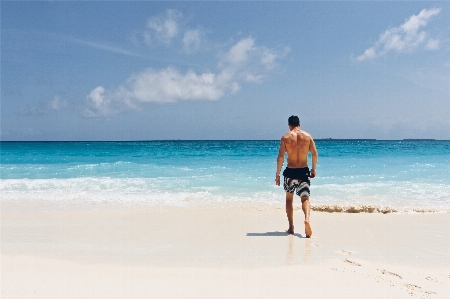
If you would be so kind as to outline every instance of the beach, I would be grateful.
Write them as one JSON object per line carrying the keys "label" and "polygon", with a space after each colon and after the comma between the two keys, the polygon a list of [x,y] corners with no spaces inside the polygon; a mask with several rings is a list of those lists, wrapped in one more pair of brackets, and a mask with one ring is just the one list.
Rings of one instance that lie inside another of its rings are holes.
{"label": "beach", "polygon": [[247,298],[384,298],[450,298],[450,1],[149,1],[1,1],[0,200],[0,299]]}
{"label": "beach", "polygon": [[313,231],[313,238],[305,238],[302,212],[297,203],[294,215],[295,236],[285,234],[287,224],[284,207],[232,205],[213,205],[206,207],[181,207],[113,204],[109,203],[64,205],[52,203],[42,204],[2,202],[1,213],[1,294],[3,298],[258,298],[286,297],[323,298],[448,298],[450,287],[450,213],[421,213],[405,214],[312,212],[311,220]]}

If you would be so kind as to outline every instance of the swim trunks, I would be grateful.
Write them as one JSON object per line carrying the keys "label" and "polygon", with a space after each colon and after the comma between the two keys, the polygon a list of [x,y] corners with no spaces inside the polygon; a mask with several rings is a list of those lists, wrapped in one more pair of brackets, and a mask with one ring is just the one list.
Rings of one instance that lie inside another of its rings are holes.
{"label": "swim trunks", "polygon": [[306,196],[310,196],[310,171],[308,167],[302,168],[291,168],[285,167],[287,168],[283,171],[284,181],[284,189],[286,192],[293,193],[295,192],[298,196],[302,197]]}

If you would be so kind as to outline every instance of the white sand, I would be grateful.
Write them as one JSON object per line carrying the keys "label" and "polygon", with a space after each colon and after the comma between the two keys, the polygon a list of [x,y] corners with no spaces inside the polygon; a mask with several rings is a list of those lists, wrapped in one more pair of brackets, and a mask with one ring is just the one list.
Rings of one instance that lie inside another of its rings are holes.
{"label": "white sand", "polygon": [[20,205],[2,203],[1,217],[1,298],[265,298],[407,298],[450,298],[450,214],[357,214],[312,212],[313,239],[303,238],[302,211],[295,211],[296,236],[289,236],[282,232],[288,227],[284,209],[258,210],[247,207],[163,207],[139,206],[133,207],[117,204],[102,204],[72,207],[57,205]]}

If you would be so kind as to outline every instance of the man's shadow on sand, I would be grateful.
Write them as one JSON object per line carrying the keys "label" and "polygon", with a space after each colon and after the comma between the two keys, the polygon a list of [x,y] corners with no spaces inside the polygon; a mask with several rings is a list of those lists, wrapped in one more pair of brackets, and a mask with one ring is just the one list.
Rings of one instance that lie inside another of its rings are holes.
{"label": "man's shadow on sand", "polygon": [[[246,237],[247,236],[255,237],[262,236],[289,236],[289,234],[285,232],[275,231],[274,232],[256,233],[247,233]],[[294,236],[300,238],[307,238],[298,233],[294,233]]]}

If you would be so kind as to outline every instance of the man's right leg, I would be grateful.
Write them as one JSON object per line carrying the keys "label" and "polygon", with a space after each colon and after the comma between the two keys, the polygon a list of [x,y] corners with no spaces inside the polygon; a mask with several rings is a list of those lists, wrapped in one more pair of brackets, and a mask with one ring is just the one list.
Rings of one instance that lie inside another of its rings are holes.
{"label": "man's right leg", "polygon": [[286,212],[289,224],[289,228],[286,232],[290,234],[294,234],[293,215],[293,204],[294,194],[292,193],[286,192]]}
{"label": "man's right leg", "polygon": [[305,217],[305,221],[308,222],[309,222],[310,214],[310,205],[309,196],[303,196],[302,198],[301,196],[302,208],[302,209],[304,213]]}

